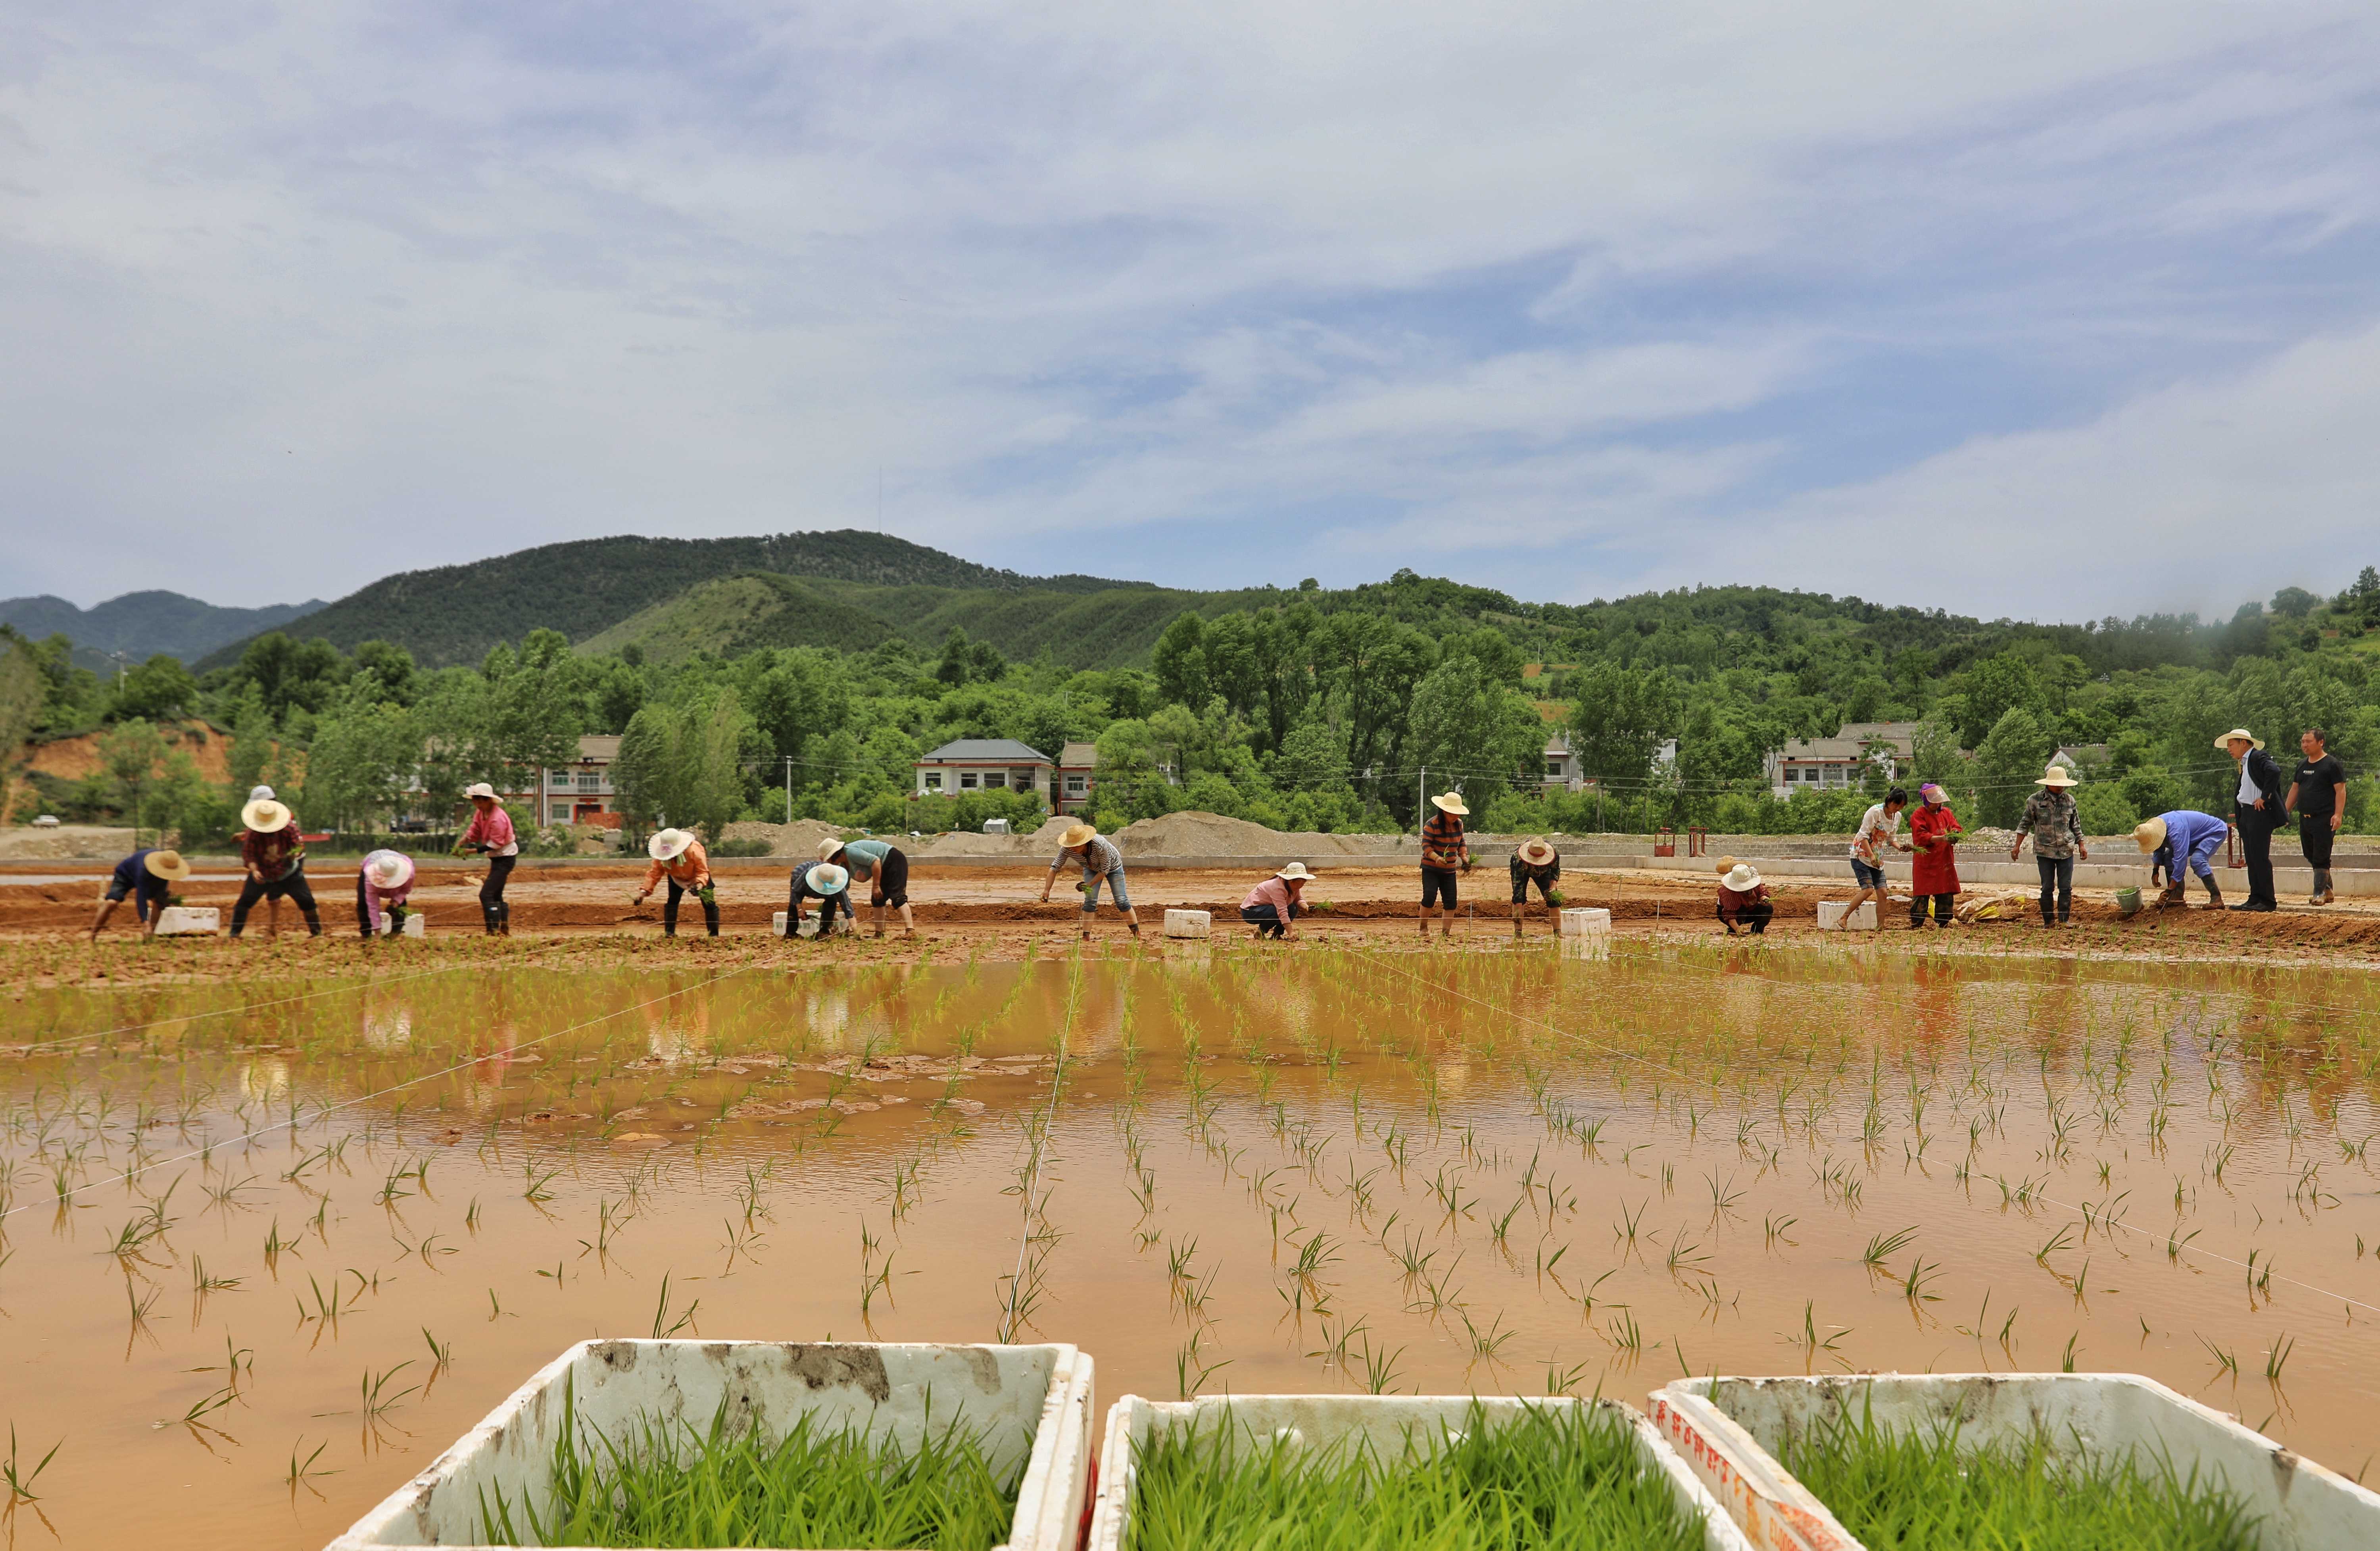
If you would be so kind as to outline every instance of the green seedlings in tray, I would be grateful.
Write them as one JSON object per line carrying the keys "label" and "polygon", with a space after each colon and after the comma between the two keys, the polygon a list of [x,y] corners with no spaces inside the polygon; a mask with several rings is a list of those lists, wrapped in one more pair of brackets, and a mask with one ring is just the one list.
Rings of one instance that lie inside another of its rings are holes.
{"label": "green seedlings in tray", "polygon": [[1898,1431],[1877,1425],[1864,1407],[1859,1415],[1828,1416],[1783,1439],[1779,1460],[1864,1544],[1912,1551],[1944,1551],[2022,1546],[2029,1551],[2104,1551],[2119,1547],[2158,1551],[2252,1551],[2260,1545],[2257,1521],[2240,1497],[2160,1460],[2143,1463],[2130,1454],[2069,1456],[2046,1432],[1979,1448],[1962,1448],[1957,1429]]}
{"label": "green seedlings in tray", "polygon": [[540,1512],[530,1496],[510,1501],[501,1488],[480,1499],[481,1536],[491,1545],[567,1545],[595,1547],[702,1547],[733,1545],[856,1548],[932,1546],[938,1551],[986,1551],[1006,1540],[1012,1524],[1018,1471],[995,1472],[978,1438],[953,1424],[928,1434],[912,1449],[846,1430],[827,1432],[805,1415],[779,1440],[729,1428],[723,1403],[706,1430],[645,1414],[614,1438],[580,1426],[568,1391],[551,1467],[549,1508]]}
{"label": "green seedlings in tray", "polygon": [[1702,1526],[1677,1506],[1663,1478],[1641,1465],[1630,1435],[1617,1422],[1584,1405],[1533,1407],[1495,1425],[1475,1404],[1460,1426],[1410,1438],[1407,1450],[1387,1457],[1366,1439],[1309,1450],[1290,1437],[1255,1438],[1230,1424],[1195,1433],[1177,1427],[1155,1433],[1138,1448],[1125,1551],[1203,1551],[1209,1546],[1264,1546],[1269,1551],[1352,1551],[1357,1547],[1425,1545],[1436,1551],[1691,1551],[1703,1544]]}

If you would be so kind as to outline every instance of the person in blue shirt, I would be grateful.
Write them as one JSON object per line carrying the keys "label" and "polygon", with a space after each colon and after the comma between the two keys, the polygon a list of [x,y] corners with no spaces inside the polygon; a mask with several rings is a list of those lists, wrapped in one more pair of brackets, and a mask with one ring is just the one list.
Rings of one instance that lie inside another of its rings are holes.
{"label": "person in blue shirt", "polygon": [[888,904],[899,909],[906,937],[916,937],[915,925],[907,892],[909,861],[905,853],[887,841],[871,837],[850,841],[829,837],[820,840],[818,849],[819,861],[845,868],[853,880],[868,880],[874,937],[882,938],[885,927],[884,911]]}
{"label": "person in blue shirt", "polygon": [[144,936],[154,937],[158,915],[171,900],[171,886],[190,877],[190,866],[176,850],[149,849],[134,853],[115,865],[90,935],[94,943],[118,903],[128,896],[134,900],[137,918],[144,925]]}
{"label": "person in blue shirt", "polygon": [[2192,810],[2176,810],[2148,820],[2136,827],[2133,837],[2143,852],[2152,856],[2152,883],[2161,868],[2167,884],[2158,903],[2162,906],[2182,904],[2185,899],[2182,868],[2184,862],[2204,885],[2210,908],[2222,908],[2224,903],[2213,869],[2212,856],[2224,845],[2229,828],[2225,819]]}
{"label": "person in blue shirt", "polygon": [[856,923],[848,894],[849,873],[844,867],[829,863],[820,863],[793,871],[783,936],[789,939],[800,937],[804,901],[818,900],[820,916],[814,940],[822,944],[832,935],[837,910]]}

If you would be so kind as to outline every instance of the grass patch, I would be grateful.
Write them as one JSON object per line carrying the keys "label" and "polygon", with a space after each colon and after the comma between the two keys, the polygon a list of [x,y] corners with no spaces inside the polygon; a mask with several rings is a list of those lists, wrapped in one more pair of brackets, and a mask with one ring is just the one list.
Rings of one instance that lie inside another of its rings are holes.
{"label": "grass patch", "polygon": [[1699,1521],[1678,1507],[1665,1480],[1642,1466],[1628,1431],[1614,1418],[1584,1406],[1532,1408],[1494,1424],[1475,1404],[1461,1427],[1414,1438],[1408,1451],[1388,1460],[1362,1438],[1315,1450],[1281,1438],[1256,1438],[1230,1424],[1194,1432],[1178,1425],[1154,1434],[1140,1447],[1125,1551],[1206,1551],[1220,1547],[1261,1547],[1265,1551],[1356,1551],[1360,1548],[1426,1547],[1430,1551],[1500,1551],[1510,1546],[1572,1551],[1697,1551],[1704,1542]]}
{"label": "grass patch", "polygon": [[482,1536],[489,1545],[609,1547],[932,1548],[936,1551],[988,1551],[1009,1537],[1022,1463],[1004,1477],[988,1463],[979,1439],[954,1424],[908,1449],[848,1430],[822,1431],[807,1416],[773,1443],[729,1427],[723,1404],[706,1430],[642,1415],[617,1438],[578,1425],[569,1396],[552,1465],[549,1509],[481,1495]]}
{"label": "grass patch", "polygon": [[2250,1515],[2243,1499],[2178,1472],[2164,1460],[2143,1470],[2132,1455],[2061,1455],[2047,1434],[1962,1451],[1957,1430],[1877,1428],[1867,1407],[1856,1420],[1840,1414],[1787,1438],[1779,1459],[1866,1545],[1912,1551],[2256,1551],[2259,1519]]}

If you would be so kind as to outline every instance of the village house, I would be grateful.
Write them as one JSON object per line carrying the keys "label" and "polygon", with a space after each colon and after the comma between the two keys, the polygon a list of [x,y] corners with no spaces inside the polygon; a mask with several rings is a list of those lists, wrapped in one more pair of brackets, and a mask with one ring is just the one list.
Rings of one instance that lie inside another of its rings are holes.
{"label": "village house", "polygon": [[1917,722],[1845,722],[1835,737],[1790,741],[1765,757],[1765,773],[1774,795],[1782,798],[1807,788],[1838,789],[1861,786],[1870,765],[1881,769],[1888,781],[1913,768],[1913,740]]}
{"label": "village house", "polygon": [[622,741],[619,735],[581,735],[578,760],[572,766],[543,770],[535,804],[544,824],[584,824],[617,829],[622,822],[611,773]]}
{"label": "village house", "polygon": [[1058,794],[1052,807],[1060,813],[1077,814],[1087,810],[1096,785],[1097,749],[1094,744],[1087,742],[1068,742],[1062,745],[1057,767]]}
{"label": "village house", "polygon": [[1037,793],[1049,802],[1054,767],[1050,757],[1014,739],[960,739],[926,753],[915,762],[916,784],[913,796],[958,795],[967,792],[1002,789]]}

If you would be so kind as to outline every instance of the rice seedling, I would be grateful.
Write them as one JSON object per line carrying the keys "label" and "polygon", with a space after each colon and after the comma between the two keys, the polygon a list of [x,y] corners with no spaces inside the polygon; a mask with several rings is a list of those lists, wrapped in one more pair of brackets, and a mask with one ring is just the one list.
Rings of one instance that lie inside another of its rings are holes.
{"label": "rice seedling", "polygon": [[1533,1407],[1495,1426],[1475,1405],[1461,1424],[1411,1438],[1407,1448],[1388,1453],[1363,1440],[1312,1450],[1287,1437],[1256,1438],[1228,1421],[1196,1431],[1176,1427],[1155,1433],[1136,1448],[1127,1551],[1184,1551],[1219,1545],[1260,1545],[1284,1551],[1330,1551],[1365,1545],[1427,1545],[1452,1551],[1525,1546],[1688,1551],[1701,1544],[1701,1527],[1679,1510],[1661,1482],[1640,1467],[1626,1432],[1585,1406]]}
{"label": "rice seedling", "polygon": [[55,1457],[64,1441],[63,1436],[36,1462],[28,1467],[22,1461],[17,1430],[12,1421],[9,1430],[9,1448],[5,1460],[0,1460],[0,1481],[5,1481],[10,1495],[10,1504],[37,1501],[39,1496],[32,1488]]}
{"label": "rice seedling", "polygon": [[2119,1545],[2189,1551],[2250,1551],[2260,1544],[2259,1522],[2237,1496],[2159,1460],[2143,1466],[2130,1454],[2068,1453],[2046,1433],[1981,1447],[1965,1447],[1957,1429],[1903,1431],[1882,1427],[1864,1407],[1860,1413],[1822,1416],[1781,1440],[1779,1460],[1832,1509],[1851,1533],[1870,1545],[1935,1548],[2023,1545],[2030,1551],[2090,1551]]}
{"label": "rice seedling", "polygon": [[516,1503],[499,1488],[481,1501],[481,1538],[491,1545],[658,1547],[745,1545],[873,1547],[931,1545],[942,1551],[987,1551],[1008,1536],[1021,1464],[1000,1472],[989,1462],[982,1439],[954,1423],[928,1430],[912,1448],[847,1430],[829,1432],[806,1414],[774,1440],[756,1429],[732,1428],[723,1403],[704,1430],[684,1422],[643,1416],[613,1436],[582,1426],[567,1392],[542,1510],[529,1496]]}

